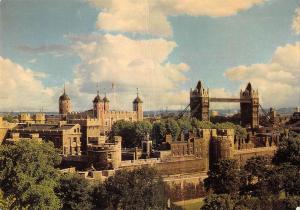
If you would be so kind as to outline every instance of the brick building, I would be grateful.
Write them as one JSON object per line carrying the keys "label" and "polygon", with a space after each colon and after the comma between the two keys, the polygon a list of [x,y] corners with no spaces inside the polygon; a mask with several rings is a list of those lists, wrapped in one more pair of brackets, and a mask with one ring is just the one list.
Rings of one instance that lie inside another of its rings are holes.
{"label": "brick building", "polygon": [[39,138],[41,138],[46,141],[52,141],[55,147],[61,150],[61,154],[66,155],[81,155],[81,133],[79,124],[67,124],[63,121],[58,124],[32,124],[28,123],[24,124],[19,124],[15,127],[10,130],[10,136],[14,136],[20,138],[32,138],[32,134],[38,134]]}

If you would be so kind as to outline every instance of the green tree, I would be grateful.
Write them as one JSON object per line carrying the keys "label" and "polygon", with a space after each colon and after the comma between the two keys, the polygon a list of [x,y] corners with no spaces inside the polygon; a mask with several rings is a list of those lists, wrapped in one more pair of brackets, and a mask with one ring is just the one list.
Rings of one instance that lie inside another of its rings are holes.
{"label": "green tree", "polygon": [[139,169],[135,169],[131,171],[121,170],[116,172],[115,176],[109,177],[105,184],[105,188],[108,196],[107,197],[110,208],[115,209],[121,208],[125,210],[154,209],[164,209],[166,204],[166,200],[164,194],[164,184],[161,178],[153,168],[143,167]]}
{"label": "green tree", "polygon": [[110,135],[111,137],[116,136],[121,136],[122,138],[122,146],[125,147],[130,148],[137,147],[141,146],[141,142],[146,136],[151,134],[152,129],[152,125],[149,121],[145,121],[131,122],[123,120],[120,120],[113,124],[111,132]]}
{"label": "green tree", "polygon": [[268,167],[267,169],[268,164],[270,164],[270,160],[267,157],[263,156],[256,156],[247,160],[246,165],[245,163],[244,169],[249,175],[249,181],[253,183],[254,179],[259,181],[260,180],[264,178],[268,171]]}
{"label": "green tree", "polygon": [[109,199],[108,198],[109,195],[106,190],[105,185],[106,184],[100,183],[95,183],[94,187],[93,188],[92,196],[93,200],[93,205],[94,205],[96,209],[107,209],[109,207],[108,202]]}
{"label": "green tree", "polygon": [[134,123],[134,133],[136,141],[136,143],[135,144],[140,146],[141,145],[141,141],[148,135],[151,135],[152,128],[152,124],[148,121],[139,121]]}
{"label": "green tree", "polygon": [[[273,176],[273,169],[270,165],[270,161],[271,160],[266,157],[262,156],[258,156],[248,159],[243,169],[245,173],[241,176],[245,179],[242,186],[241,187],[241,194],[247,194],[257,196],[268,196],[271,194],[271,190],[275,192],[273,193],[280,191],[281,190],[277,187],[281,187],[280,183],[281,183],[278,176]],[[273,187],[271,183],[277,183],[277,185]],[[278,188],[273,188],[276,187]]]}
{"label": "green tree", "polygon": [[134,128],[134,124],[131,122],[123,120],[121,120],[116,122],[115,122],[112,127],[110,134],[110,137],[117,136],[121,136],[122,138],[122,147],[126,147],[128,148],[135,147],[135,141],[136,141],[135,137]]}
{"label": "green tree", "polygon": [[164,121],[165,125],[166,131],[167,134],[171,134],[173,139],[173,140],[177,140],[178,137],[180,132],[180,128],[177,123],[176,120],[175,120],[171,118],[168,119]]}
{"label": "green tree", "polygon": [[[296,196],[300,196],[300,183],[299,176],[300,174],[299,169],[297,166],[287,163],[285,163],[278,166],[275,174],[281,178],[281,181],[283,185],[283,188],[285,192],[287,197],[298,195]],[[270,185],[272,184],[274,183],[270,183]]]}
{"label": "green tree", "polygon": [[208,190],[213,190],[214,193],[219,194],[237,194],[239,190],[240,184],[240,175],[238,167],[235,160],[222,160],[217,163],[213,165],[211,170],[208,173],[208,177],[204,181],[205,188]]}
{"label": "green tree", "polygon": [[191,120],[190,119],[186,117],[182,117],[182,118],[177,120],[177,122],[182,132],[186,132],[192,130],[193,126],[192,128]]}
{"label": "green tree", "polygon": [[277,164],[284,163],[290,163],[299,167],[300,167],[300,136],[295,134],[290,134],[288,138],[282,138],[282,139],[279,144],[278,150],[277,150],[275,155],[273,159],[273,162]]}
{"label": "green tree", "polygon": [[163,122],[156,122],[153,124],[152,131],[152,137],[155,141],[155,144],[158,145],[162,143],[163,142],[167,131],[166,130],[165,123]]}
{"label": "green tree", "polygon": [[233,210],[235,206],[235,201],[230,195],[226,194],[221,194],[217,195],[213,194],[205,198],[204,203],[204,204],[201,208],[201,210]]}
{"label": "green tree", "polygon": [[5,197],[3,192],[4,191],[0,190],[0,209],[9,209],[10,205],[11,207],[13,202],[14,202],[15,198],[13,196],[9,196]]}
{"label": "green tree", "polygon": [[193,118],[191,123],[194,128],[197,129],[210,129],[215,128],[215,125],[209,121],[200,121],[195,118]]}
{"label": "green tree", "polygon": [[15,198],[10,208],[50,209],[60,209],[60,201],[54,192],[54,188],[57,184],[57,181],[59,177],[59,171],[54,167],[60,164],[61,158],[51,142],[47,143],[35,140],[21,140],[15,144],[3,145],[0,146],[0,186],[4,193],[5,197],[11,196],[11,197]]}
{"label": "green tree", "polygon": [[63,174],[60,178],[58,187],[56,189],[56,193],[61,200],[63,207],[63,209],[76,210],[87,210],[92,209],[93,205],[92,204],[92,199],[91,195],[92,193],[92,189],[90,185],[86,179],[76,174]]}
{"label": "green tree", "polygon": [[10,114],[6,115],[3,117],[3,121],[4,120],[11,123],[15,122],[14,116]]}
{"label": "green tree", "polygon": [[224,123],[218,123],[214,126],[216,126],[216,128],[221,129],[234,129],[235,131],[235,135],[238,137],[242,138],[246,138],[247,136],[247,130],[239,125],[234,124],[230,122],[226,122]]}

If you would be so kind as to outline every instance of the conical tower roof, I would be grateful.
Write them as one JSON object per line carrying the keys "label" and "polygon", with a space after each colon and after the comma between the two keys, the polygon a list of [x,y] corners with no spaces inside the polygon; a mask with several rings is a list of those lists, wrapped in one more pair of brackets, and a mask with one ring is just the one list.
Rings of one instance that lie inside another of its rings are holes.
{"label": "conical tower roof", "polygon": [[63,93],[59,98],[60,101],[69,100],[70,100],[70,98],[66,93],[65,89],[65,85],[64,84],[64,89]]}
{"label": "conical tower roof", "polygon": [[99,91],[97,91],[97,96],[94,98],[93,103],[98,103],[103,102],[103,101],[99,94]]}
{"label": "conical tower roof", "polygon": [[105,92],[105,97],[103,99],[104,102],[110,102],[106,95],[106,94]]}
{"label": "conical tower roof", "polygon": [[143,103],[143,102],[139,96],[138,87],[137,90],[137,96],[134,100],[133,103],[136,103],[134,104],[139,103]]}

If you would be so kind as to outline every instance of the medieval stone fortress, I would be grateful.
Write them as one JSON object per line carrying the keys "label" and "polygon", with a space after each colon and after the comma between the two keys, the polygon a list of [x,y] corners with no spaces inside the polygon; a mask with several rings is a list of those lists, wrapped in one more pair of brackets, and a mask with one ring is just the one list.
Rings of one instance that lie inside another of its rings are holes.
{"label": "medieval stone fortress", "polygon": [[[195,88],[190,90],[190,101],[187,107],[175,117],[178,121],[182,117],[196,119],[200,122],[209,122],[211,118],[209,110],[211,103],[221,102],[230,103],[240,103],[240,112],[239,116],[240,124],[248,132],[243,136],[237,135],[237,130],[233,128],[200,128],[192,130],[181,131],[177,138],[168,133],[163,137],[162,142],[155,142],[149,133],[143,136],[140,144],[135,147],[129,148],[124,148],[121,136],[111,136],[111,131],[114,124],[119,121],[132,122],[139,122],[144,121],[159,122],[160,118],[144,118],[143,102],[138,93],[132,103],[133,111],[118,111],[110,109],[110,101],[107,96],[101,97],[98,91],[91,105],[92,109],[81,112],[72,112],[72,101],[65,89],[58,100],[58,115],[47,115],[41,112],[31,115],[27,113],[19,113],[18,122],[10,123],[0,118],[0,143],[5,144],[13,143],[25,139],[38,139],[42,141],[51,141],[60,152],[63,159],[61,166],[62,172],[75,172],[90,180],[104,181],[118,170],[139,168],[144,165],[155,167],[163,177],[165,182],[171,185],[183,185],[187,183],[199,184],[207,177],[207,173],[212,165],[220,160],[235,159],[239,165],[243,165],[250,158],[254,156],[274,156],[281,137],[289,130],[299,131],[299,109],[289,118],[280,116],[272,109],[267,113],[259,104],[259,94],[249,82],[245,89],[240,91],[240,98],[215,98],[210,96],[209,90],[204,87],[203,83],[199,81]],[[293,122],[289,126],[287,122]]]}

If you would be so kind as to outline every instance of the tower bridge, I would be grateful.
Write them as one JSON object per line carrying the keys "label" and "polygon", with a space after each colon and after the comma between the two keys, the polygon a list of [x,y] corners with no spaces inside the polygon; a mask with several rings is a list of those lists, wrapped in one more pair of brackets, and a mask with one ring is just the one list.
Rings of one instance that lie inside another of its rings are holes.
{"label": "tower bridge", "polygon": [[[229,103],[240,103],[241,121],[241,126],[251,126],[251,128],[257,128],[259,125],[259,106],[260,108],[258,90],[253,89],[250,82],[245,89],[240,91],[240,98],[225,98],[209,97],[209,89],[205,89],[201,81],[199,81],[195,89],[191,89],[190,94],[190,101],[189,105],[185,108],[184,112],[188,111],[188,107],[190,107],[190,116],[198,119],[202,121],[209,121],[210,117],[209,116],[209,111],[210,103],[218,103],[222,102]],[[181,117],[183,114],[182,112],[179,116]]]}

